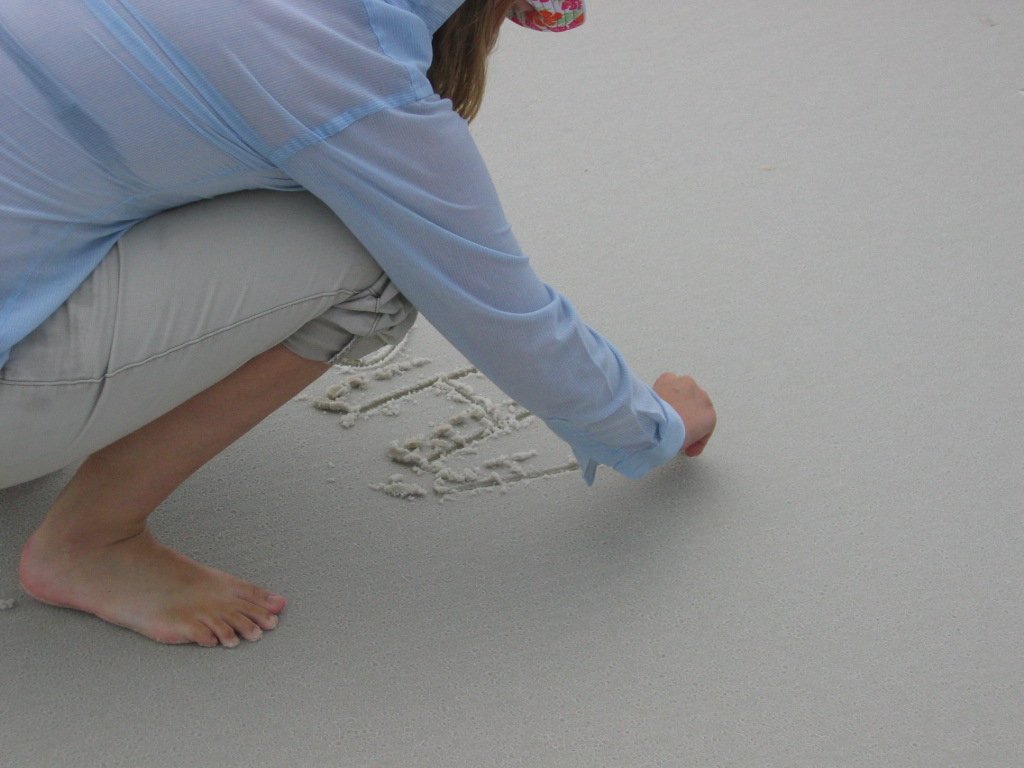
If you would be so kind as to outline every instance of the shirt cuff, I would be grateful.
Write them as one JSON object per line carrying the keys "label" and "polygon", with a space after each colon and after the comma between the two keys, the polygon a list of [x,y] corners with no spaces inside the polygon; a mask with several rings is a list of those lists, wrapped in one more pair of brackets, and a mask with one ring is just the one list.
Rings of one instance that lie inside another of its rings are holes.
{"label": "shirt cuff", "polygon": [[615,450],[598,443],[584,434],[572,429],[568,424],[557,419],[548,420],[548,426],[569,443],[580,466],[584,482],[589,486],[595,482],[597,467],[601,464],[606,464],[621,474],[632,479],[639,479],[652,470],[666,463],[678,455],[685,441],[685,426],[676,411],[662,401],[661,406],[663,419],[655,423],[653,445],[639,450]]}

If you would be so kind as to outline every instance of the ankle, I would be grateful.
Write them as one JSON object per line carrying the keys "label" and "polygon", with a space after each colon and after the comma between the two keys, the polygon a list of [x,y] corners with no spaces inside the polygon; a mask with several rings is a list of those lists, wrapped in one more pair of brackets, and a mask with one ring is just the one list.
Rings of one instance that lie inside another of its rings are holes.
{"label": "ankle", "polygon": [[90,549],[102,547],[132,538],[147,532],[145,522],[113,525],[108,521],[92,521],[86,516],[81,519],[70,521],[52,509],[50,514],[46,517],[31,537],[38,546],[49,548],[72,549]]}

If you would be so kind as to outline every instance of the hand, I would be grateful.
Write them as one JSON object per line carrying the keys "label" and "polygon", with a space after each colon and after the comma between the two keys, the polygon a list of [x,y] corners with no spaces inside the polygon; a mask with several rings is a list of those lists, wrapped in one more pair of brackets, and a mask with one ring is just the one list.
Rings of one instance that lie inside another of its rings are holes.
{"label": "hand", "polygon": [[657,380],[653,387],[654,391],[674,408],[681,418],[686,428],[686,436],[681,452],[690,457],[696,457],[702,453],[715,428],[717,419],[714,407],[707,393],[698,386],[692,377],[663,373]]}

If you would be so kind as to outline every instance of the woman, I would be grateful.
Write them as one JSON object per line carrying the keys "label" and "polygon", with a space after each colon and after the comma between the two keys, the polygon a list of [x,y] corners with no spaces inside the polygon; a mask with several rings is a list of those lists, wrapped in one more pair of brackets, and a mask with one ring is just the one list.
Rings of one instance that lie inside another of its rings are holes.
{"label": "woman", "polygon": [[614,347],[584,325],[568,302],[536,277],[518,247],[465,125],[480,107],[485,61],[505,17],[534,28],[567,29],[584,20],[581,0],[217,0],[89,0],[60,6],[17,0],[0,8],[0,143],[0,430],[4,443],[0,487],[19,483],[85,459],[23,551],[19,573],[25,590],[40,601],[83,610],[162,642],[233,646],[275,627],[285,598],[190,560],[152,539],[145,519],[184,479],[341,359],[356,358],[403,336],[419,310],[483,372],[571,444],[590,483],[599,462],[635,478],[680,452],[698,456],[715,428],[712,403],[690,378],[664,374],[652,389],[635,378]]}

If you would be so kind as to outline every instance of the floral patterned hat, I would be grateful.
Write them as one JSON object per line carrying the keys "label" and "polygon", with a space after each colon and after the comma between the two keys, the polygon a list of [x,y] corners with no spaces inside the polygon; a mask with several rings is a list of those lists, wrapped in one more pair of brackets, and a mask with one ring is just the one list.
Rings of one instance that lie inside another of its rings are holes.
{"label": "floral patterned hat", "polygon": [[520,25],[534,30],[560,32],[576,28],[585,21],[585,0],[519,0],[509,13],[508,18]]}

